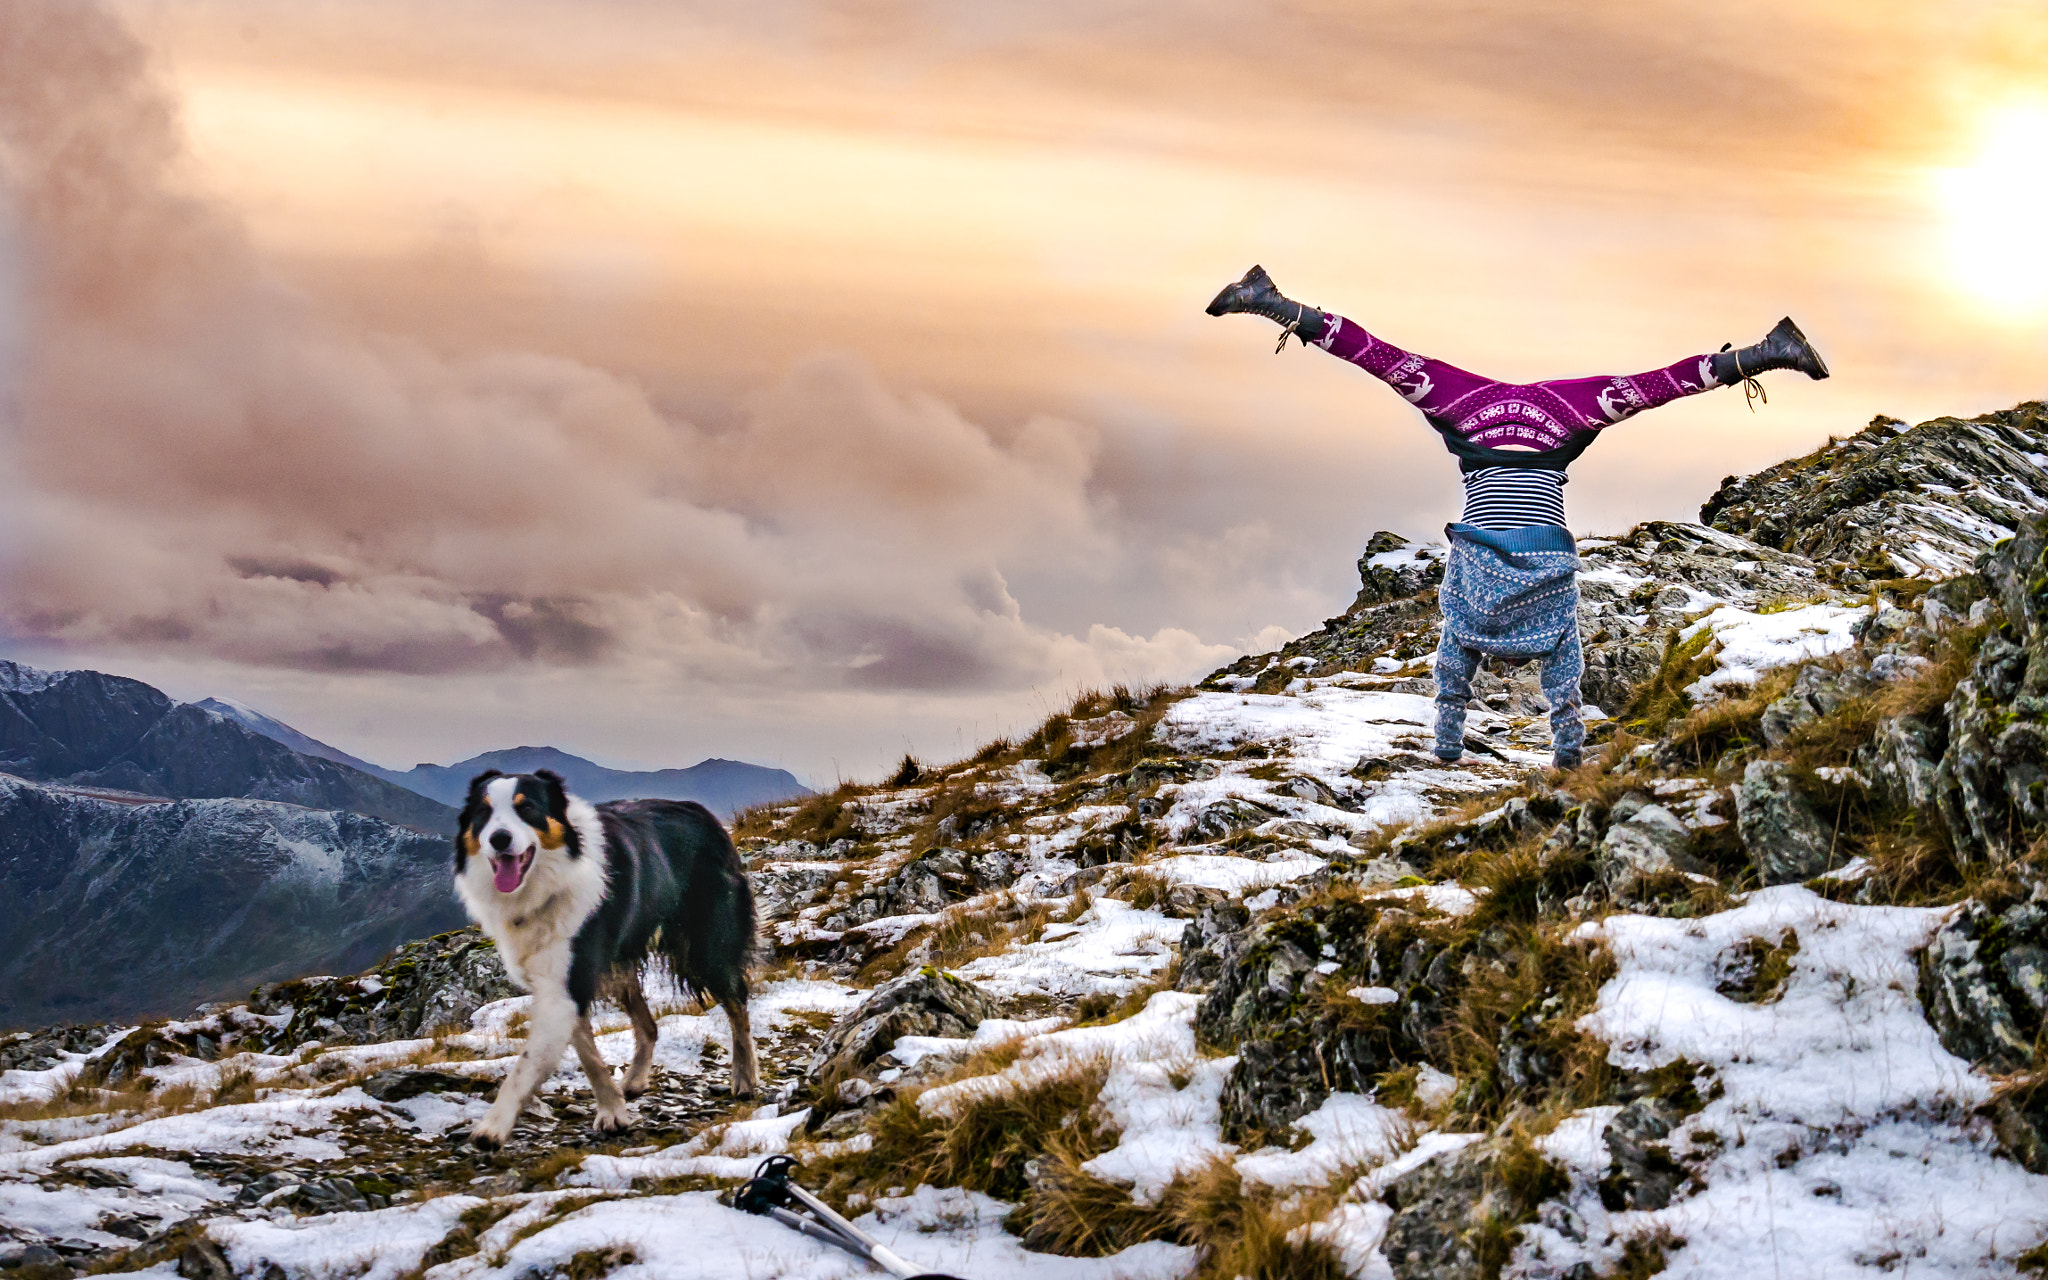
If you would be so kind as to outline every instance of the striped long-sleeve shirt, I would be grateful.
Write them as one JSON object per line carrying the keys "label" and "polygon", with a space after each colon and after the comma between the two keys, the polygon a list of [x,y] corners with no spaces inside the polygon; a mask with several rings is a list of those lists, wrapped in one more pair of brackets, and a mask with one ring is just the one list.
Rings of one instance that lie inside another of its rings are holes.
{"label": "striped long-sleeve shirt", "polygon": [[1567,478],[1563,471],[1512,467],[1486,467],[1464,475],[1466,498],[1461,522],[1488,531],[1506,531],[1541,525],[1566,526],[1562,490]]}

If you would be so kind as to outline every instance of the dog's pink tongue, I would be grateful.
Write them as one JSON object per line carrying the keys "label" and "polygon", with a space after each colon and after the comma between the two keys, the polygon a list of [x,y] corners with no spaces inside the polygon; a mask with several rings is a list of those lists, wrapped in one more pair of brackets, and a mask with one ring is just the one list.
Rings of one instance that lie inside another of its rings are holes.
{"label": "dog's pink tongue", "polygon": [[518,857],[508,857],[492,859],[495,887],[500,892],[509,893],[518,889],[523,878],[523,871]]}

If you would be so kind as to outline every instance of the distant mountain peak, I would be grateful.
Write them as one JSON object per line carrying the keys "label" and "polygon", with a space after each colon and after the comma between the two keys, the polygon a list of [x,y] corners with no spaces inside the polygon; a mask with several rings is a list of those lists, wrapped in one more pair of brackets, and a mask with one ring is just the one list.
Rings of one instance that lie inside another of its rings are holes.
{"label": "distant mountain peak", "polygon": [[438,834],[454,819],[446,807],[360,767],[361,763],[316,743],[249,708],[219,698],[186,704],[139,680],[89,670],[47,671],[0,659],[0,771],[47,783],[183,799],[240,798],[277,801],[317,809],[354,811]]}

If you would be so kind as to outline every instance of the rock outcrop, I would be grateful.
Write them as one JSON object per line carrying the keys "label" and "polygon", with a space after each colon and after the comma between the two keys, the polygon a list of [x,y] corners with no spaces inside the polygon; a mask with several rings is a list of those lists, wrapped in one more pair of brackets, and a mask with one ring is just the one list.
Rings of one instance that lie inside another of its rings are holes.
{"label": "rock outcrop", "polygon": [[485,1004],[521,994],[508,977],[493,943],[474,926],[404,945],[367,974],[347,978],[319,977],[264,984],[249,996],[248,1007],[255,1015],[274,1018],[255,1041],[270,1052],[289,1052],[312,1040],[327,1044],[364,1044],[417,1038],[443,1030],[468,1028],[472,1015]]}
{"label": "rock outcrop", "polygon": [[1747,767],[1735,792],[1739,832],[1764,885],[1803,882],[1829,869],[1833,851],[1831,832],[1793,781],[1789,767],[1780,761],[1754,760]]}
{"label": "rock outcrop", "polygon": [[1981,548],[2048,510],[2048,477],[2041,464],[2048,447],[2048,404],[2033,402],[1970,419],[1941,418],[1912,427],[1881,415],[1862,431],[1745,478],[1728,477],[1700,510],[1702,523],[1808,559],[1830,577],[1852,587],[1892,578],[1945,578],[1968,573]]}
{"label": "rock outcrop", "polygon": [[1982,901],[1970,901],[1938,932],[1923,953],[1919,991],[1930,1022],[1951,1053],[1996,1073],[2029,1068],[2048,1023],[2048,907],[2029,901],[1995,912]]}

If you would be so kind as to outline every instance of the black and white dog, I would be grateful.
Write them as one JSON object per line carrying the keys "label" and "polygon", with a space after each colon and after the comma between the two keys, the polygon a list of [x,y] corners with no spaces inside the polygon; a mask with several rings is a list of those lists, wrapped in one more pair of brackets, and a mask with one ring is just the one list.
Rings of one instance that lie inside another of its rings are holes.
{"label": "black and white dog", "polygon": [[[455,884],[470,914],[494,941],[511,979],[533,993],[527,1042],[486,1117],[472,1128],[472,1141],[483,1148],[503,1145],[525,1105],[572,1043],[597,1098],[595,1129],[614,1133],[630,1124],[624,1101],[646,1091],[658,1029],[640,985],[639,968],[651,958],[665,961],[683,992],[723,1006],[732,1025],[733,1093],[748,1098],[757,1087],[757,1066],[747,1011],[749,958],[756,926],[754,901],[738,853],[716,818],[696,802],[631,800],[594,805],[570,795],[554,772],[508,775],[492,769],[472,780],[455,841]],[[600,993],[621,1003],[635,1027],[635,1056],[620,1093],[597,1049],[587,1013]]]}

